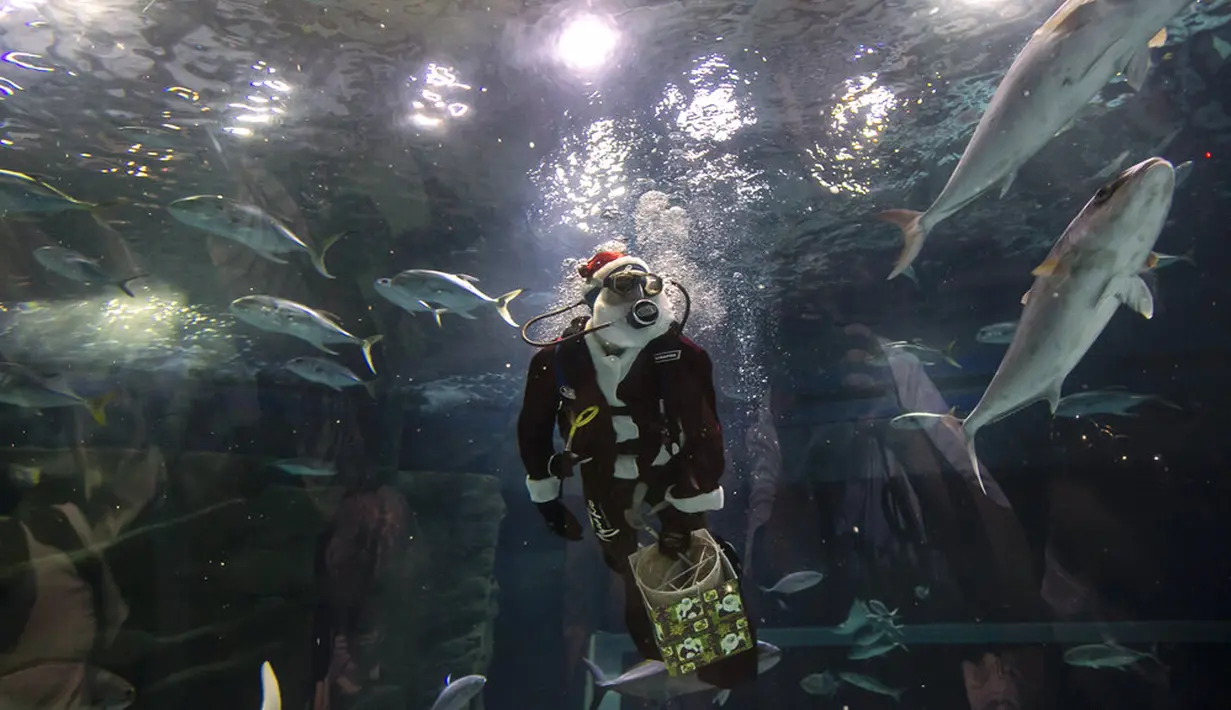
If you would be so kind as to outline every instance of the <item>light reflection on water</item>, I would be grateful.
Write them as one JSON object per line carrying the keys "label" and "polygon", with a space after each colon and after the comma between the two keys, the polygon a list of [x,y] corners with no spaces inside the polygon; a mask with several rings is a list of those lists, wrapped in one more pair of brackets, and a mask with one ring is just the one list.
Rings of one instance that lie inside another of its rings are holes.
{"label": "light reflection on water", "polygon": [[593,227],[588,220],[608,201],[622,197],[627,193],[625,164],[631,152],[630,143],[621,137],[634,127],[613,119],[600,119],[592,123],[583,131],[565,138],[556,152],[539,166],[530,176],[542,190],[545,204],[566,222],[588,232]]}
{"label": "light reflection on water", "polygon": [[233,318],[208,313],[198,305],[184,303],[184,295],[161,287],[149,287],[137,290],[136,299],[121,295],[102,294],[81,299],[0,303],[0,347],[6,358],[56,367],[141,367],[154,370],[167,369],[183,373],[191,369],[225,370],[247,346],[246,339],[236,337]]}
{"label": "light reflection on water", "polygon": [[[730,67],[723,55],[714,54],[698,60],[688,79],[694,90],[692,101],[680,112],[676,119],[677,126],[693,139],[721,142],[729,140],[740,128],[756,124],[756,113],[751,105],[741,106],[737,96],[737,86],[748,83],[736,70]],[[678,94],[678,89],[668,87],[668,104],[678,105],[681,101],[671,94]]]}
{"label": "light reflection on water", "polygon": [[410,77],[409,81],[416,93],[411,102],[411,121],[417,128],[442,128],[448,121],[462,118],[470,113],[472,107],[467,101],[471,86],[459,80],[453,68],[435,63],[429,63],[421,80],[417,77]]}
{"label": "light reflection on water", "polygon": [[830,112],[830,131],[825,140],[825,144],[817,143],[808,152],[813,162],[811,173],[814,179],[833,194],[844,192],[863,196],[869,192],[870,184],[867,177],[881,168],[880,159],[873,152],[887,126],[889,113],[897,106],[897,98],[887,87],[878,85],[878,73],[845,79],[843,92]]}

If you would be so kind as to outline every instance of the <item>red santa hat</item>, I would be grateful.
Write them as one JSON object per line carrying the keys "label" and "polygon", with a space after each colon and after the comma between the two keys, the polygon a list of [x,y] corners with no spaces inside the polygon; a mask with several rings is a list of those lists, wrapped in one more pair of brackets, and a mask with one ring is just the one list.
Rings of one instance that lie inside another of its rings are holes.
{"label": "red santa hat", "polygon": [[578,273],[587,283],[587,288],[600,287],[608,276],[629,266],[633,266],[647,272],[649,271],[648,265],[642,260],[617,251],[599,251],[590,260],[578,268]]}

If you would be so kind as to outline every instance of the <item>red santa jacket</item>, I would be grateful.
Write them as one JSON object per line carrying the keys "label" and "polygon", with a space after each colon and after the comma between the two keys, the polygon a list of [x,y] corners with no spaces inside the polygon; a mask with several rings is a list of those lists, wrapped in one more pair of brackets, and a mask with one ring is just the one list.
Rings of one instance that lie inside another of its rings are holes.
{"label": "red santa jacket", "polygon": [[[527,473],[527,488],[535,503],[556,499],[562,482],[549,474],[548,461],[557,450],[552,436],[557,427],[563,439],[568,439],[572,419],[591,406],[598,408],[593,419],[575,430],[571,449],[584,463],[580,465],[587,488],[617,476],[616,458],[620,455],[635,455],[637,479],[650,483],[651,497],[661,497],[683,512],[694,513],[722,508],[724,494],[718,482],[724,467],[722,429],[716,413],[711,360],[704,350],[673,328],[638,351],[626,354],[624,363],[603,353],[590,336],[543,348],[531,360],[518,427],[519,450]],[[618,442],[630,433],[629,418],[635,426],[635,439]],[[608,401],[611,394],[623,406],[614,406]],[[621,466],[620,477],[628,478],[627,466]]]}

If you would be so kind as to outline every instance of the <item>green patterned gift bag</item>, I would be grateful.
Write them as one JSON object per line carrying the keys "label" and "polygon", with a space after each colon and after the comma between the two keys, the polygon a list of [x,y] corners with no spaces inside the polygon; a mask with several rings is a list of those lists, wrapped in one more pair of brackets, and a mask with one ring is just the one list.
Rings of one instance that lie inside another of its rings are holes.
{"label": "green patterned gift bag", "polygon": [[725,658],[753,648],[752,636],[734,570],[719,546],[706,529],[693,531],[693,544],[687,560],[675,560],[659,554],[655,546],[641,548],[628,558],[654,628],[656,642],[669,674],[674,676],[691,672]]}

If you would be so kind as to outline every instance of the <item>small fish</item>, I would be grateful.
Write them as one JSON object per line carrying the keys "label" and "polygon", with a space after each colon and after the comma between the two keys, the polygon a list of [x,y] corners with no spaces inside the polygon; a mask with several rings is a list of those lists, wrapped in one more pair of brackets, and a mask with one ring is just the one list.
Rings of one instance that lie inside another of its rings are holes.
{"label": "small fish", "polygon": [[930,430],[938,423],[954,417],[955,408],[944,414],[925,412],[910,412],[897,416],[890,420],[890,427],[901,430]]}
{"label": "small fish", "polygon": [[27,489],[36,487],[40,482],[42,478],[42,468],[35,466],[30,466],[19,464],[10,464],[9,469],[9,479],[17,488]]}
{"label": "small fish", "polygon": [[471,700],[482,691],[487,681],[483,675],[468,675],[453,681],[450,677],[446,679],[446,686],[440,693],[432,706],[431,710],[462,710],[468,707]]}
{"label": "small fish", "polygon": [[504,321],[515,328],[521,327],[513,320],[508,310],[508,303],[522,293],[522,289],[515,289],[496,298],[489,297],[474,285],[479,279],[465,274],[453,274],[429,270],[406,270],[393,277],[377,279],[374,285],[375,290],[391,302],[410,312],[432,312],[436,318],[437,324],[441,325],[440,316],[444,313],[454,313],[468,319],[475,319],[472,311],[484,307],[493,307]]}
{"label": "small fish", "polygon": [[274,462],[273,466],[291,475],[306,477],[331,477],[337,474],[336,468],[332,463],[308,457],[300,457],[302,458],[284,459]]}
{"label": "small fish", "polygon": [[897,610],[889,610],[887,606],[882,602],[878,600],[869,600],[868,607],[870,611],[870,616],[877,619],[886,619],[897,615]]}
{"label": "small fish", "polygon": [[1170,408],[1180,409],[1180,407],[1156,395],[1135,393],[1116,389],[1104,389],[1076,393],[1064,396],[1057,403],[1054,416],[1070,418],[1077,418],[1102,414],[1129,417],[1137,416],[1131,409],[1150,401],[1155,401]]}
{"label": "small fish", "polygon": [[324,385],[336,391],[341,391],[345,387],[363,386],[371,397],[375,398],[375,380],[365,381],[361,379],[347,367],[333,361],[313,356],[300,356],[286,363],[285,368],[291,372],[308,381]]}
{"label": "small fish", "polygon": [[1180,262],[1186,262],[1196,267],[1195,256],[1195,249],[1190,249],[1182,255],[1171,255],[1154,252],[1153,251],[1147,259],[1145,271],[1155,271],[1172,266]]}
{"label": "small fish", "polygon": [[1018,326],[1018,321],[1006,321],[992,324],[982,327],[976,335],[976,341],[980,343],[987,344],[1007,345],[1011,342]]}
{"label": "small fish", "polygon": [[103,203],[93,203],[81,201],[71,197],[49,184],[47,180],[40,176],[5,170],[0,170],[0,215],[11,213],[54,213],[72,210],[95,211],[105,207],[127,203],[126,199]]}
{"label": "small fish", "polygon": [[236,298],[230,305],[230,311],[239,319],[265,331],[284,334],[299,338],[332,355],[339,354],[324,346],[336,343],[349,343],[361,346],[365,360],[374,375],[376,371],[370,349],[384,338],[380,334],[361,339],[349,333],[336,323],[336,316],[293,301],[266,295],[254,295]]}
{"label": "small fish", "polygon": [[855,599],[852,604],[847,617],[843,622],[834,629],[835,633],[843,635],[851,635],[868,624],[870,615],[868,605],[861,600]]}
{"label": "small fish", "polygon": [[876,679],[862,674],[847,672],[839,672],[838,675],[843,681],[849,684],[871,692],[892,697],[898,702],[906,689],[893,689],[888,687]]}
{"label": "small fish", "polygon": [[[614,678],[607,678],[597,666],[587,658],[583,659],[596,685],[590,710],[597,710],[607,692],[615,692],[623,696],[663,703],[683,695],[715,690],[716,687],[698,678],[696,671],[671,677],[662,661],[650,660],[644,661]],[[774,667],[781,659],[781,649],[764,641],[757,641],[757,673],[763,673]]]}
{"label": "small fish", "polygon": [[33,409],[40,409],[79,406],[85,407],[99,425],[106,425],[106,415],[105,408],[115,394],[109,393],[97,398],[85,398],[75,393],[68,384],[59,377],[45,378],[29,368],[15,363],[0,363],[0,402]]}
{"label": "small fish", "polygon": [[866,645],[856,645],[848,654],[848,658],[854,660],[864,660],[884,655],[896,648],[900,647],[906,650],[906,647],[897,640],[890,638],[882,638]]}
{"label": "small fish", "polygon": [[1147,659],[1162,663],[1154,654],[1135,651],[1109,641],[1109,643],[1085,645],[1066,650],[1062,660],[1071,665],[1092,668],[1110,668],[1125,670],[1130,666]]}
{"label": "small fish", "polygon": [[794,594],[819,584],[824,578],[824,573],[808,570],[789,573],[770,588],[761,588],[765,593],[788,594]]}
{"label": "small fish", "polygon": [[281,710],[282,706],[279,683],[270,663],[267,661],[261,665],[261,681],[262,693],[261,710]]}
{"label": "small fish", "polygon": [[880,354],[869,356],[867,364],[882,367],[888,366],[889,351],[905,353],[912,355],[924,365],[931,366],[944,362],[956,368],[961,369],[961,365],[953,358],[953,352],[957,341],[951,342],[943,351],[923,344],[918,338],[914,342],[900,341],[883,344]]}
{"label": "small fish", "polygon": [[930,587],[923,585],[917,585],[914,589],[914,594],[917,600],[923,601],[929,598],[930,594]]}
{"label": "small fish", "polygon": [[73,250],[58,246],[45,246],[34,249],[33,256],[43,267],[56,274],[77,282],[87,284],[113,284],[130,297],[135,297],[133,292],[128,288],[128,283],[139,278],[143,278],[146,274],[139,274],[122,279],[117,279],[105,272],[97,260],[89,258]]}
{"label": "small fish", "polygon": [[230,240],[250,248],[265,259],[278,264],[287,264],[278,254],[300,252],[307,253],[316,271],[326,278],[337,278],[328,272],[324,261],[327,250],[351,232],[342,232],[325,240],[318,251],[302,240],[282,221],[258,207],[218,195],[198,195],[177,200],[169,204],[167,209],[174,218],[184,224]]}
{"label": "small fish", "polygon": [[822,673],[816,673],[808,675],[800,681],[801,688],[806,692],[812,695],[831,696],[835,694],[840,686],[840,682],[830,670]]}

